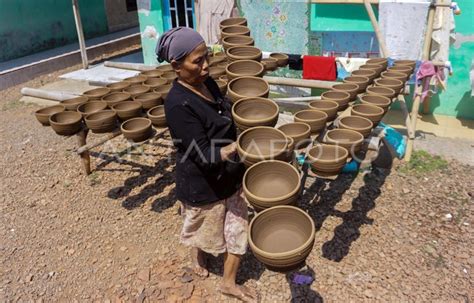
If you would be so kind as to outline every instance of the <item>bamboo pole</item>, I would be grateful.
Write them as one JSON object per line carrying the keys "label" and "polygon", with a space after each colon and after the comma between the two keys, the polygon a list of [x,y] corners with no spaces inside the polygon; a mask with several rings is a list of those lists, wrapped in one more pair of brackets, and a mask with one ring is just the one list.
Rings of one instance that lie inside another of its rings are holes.
{"label": "bamboo pole", "polygon": [[402,113],[404,117],[405,125],[407,129],[407,131],[408,137],[414,139],[415,135],[415,131],[412,128],[412,124],[411,120],[410,115],[407,108],[405,99],[403,95],[399,95],[397,99],[399,102]]}
{"label": "bamboo pole", "polygon": [[283,78],[266,76],[262,78],[265,79],[269,84],[276,85],[283,85],[299,87],[314,88],[328,89],[332,88],[332,86],[336,84],[340,84],[341,82],[329,81],[311,80],[301,79]]}
{"label": "bamboo pole", "polygon": [[373,9],[371,5],[371,4],[370,0],[364,0],[364,5],[368,14],[373,27],[381,50],[381,57],[389,57],[390,55],[385,43],[385,41],[382,34]]}
{"label": "bamboo pole", "polygon": [[120,135],[121,135],[121,133],[120,129],[118,129],[102,137],[98,140],[94,142],[86,144],[79,144],[79,146],[75,151],[77,154],[82,155],[82,154],[87,152],[91,149],[98,146],[103,144],[108,141]]}
{"label": "bamboo pole", "polygon": [[[80,155],[84,170],[87,176],[91,173],[90,160],[90,155],[88,151],[83,151],[85,152],[80,153]],[[77,135],[77,141],[79,146],[85,146],[88,133],[88,129],[82,129]]]}
{"label": "bamboo pole", "polygon": [[84,37],[83,29],[81,20],[78,2],[77,0],[72,0],[72,3],[73,11],[76,27],[79,43],[83,67],[85,69],[87,69],[89,64],[88,63],[87,53],[86,48]]}
{"label": "bamboo pole", "polygon": [[61,101],[74,98],[79,96],[70,93],[66,93],[58,91],[50,91],[42,89],[38,89],[26,87],[24,87],[20,90],[23,96],[28,96],[45,99],[57,101]]}
{"label": "bamboo pole", "polygon": [[109,67],[122,69],[138,71],[143,71],[152,70],[156,68],[155,66],[151,66],[139,63],[118,62],[109,61],[105,61],[103,66]]}

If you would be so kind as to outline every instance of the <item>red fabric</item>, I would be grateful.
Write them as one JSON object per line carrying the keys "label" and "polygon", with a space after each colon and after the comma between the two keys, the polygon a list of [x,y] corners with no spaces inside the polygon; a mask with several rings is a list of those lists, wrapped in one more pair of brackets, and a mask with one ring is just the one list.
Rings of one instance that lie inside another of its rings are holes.
{"label": "red fabric", "polygon": [[322,80],[333,81],[337,79],[337,71],[335,57],[313,56],[303,56],[303,79]]}

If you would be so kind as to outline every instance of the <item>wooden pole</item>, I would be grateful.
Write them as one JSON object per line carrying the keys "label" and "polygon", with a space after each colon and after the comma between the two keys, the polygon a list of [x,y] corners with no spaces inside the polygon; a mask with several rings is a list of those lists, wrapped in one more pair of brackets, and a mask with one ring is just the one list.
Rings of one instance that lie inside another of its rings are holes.
{"label": "wooden pole", "polygon": [[378,41],[380,46],[381,52],[381,57],[389,57],[390,55],[386,46],[385,41],[382,34],[373,9],[371,5],[371,4],[370,0],[364,0],[364,4],[375,32]]}
{"label": "wooden pole", "polygon": [[61,101],[78,97],[78,95],[56,91],[50,91],[42,89],[38,89],[25,87],[21,89],[21,91],[22,95],[51,100],[57,101]]}
{"label": "wooden pole", "polygon": [[108,134],[104,136],[97,141],[87,144],[79,144],[79,148],[76,149],[75,152],[80,155],[87,152],[91,149],[98,146],[103,144],[108,141],[122,134],[119,128],[111,133]]}
{"label": "wooden pole", "polygon": [[405,99],[403,95],[399,95],[397,99],[399,102],[402,113],[404,117],[405,125],[407,129],[408,138],[410,138],[414,139],[415,135],[415,131],[412,128],[412,124],[411,120],[410,115],[407,108]]}
{"label": "wooden pole", "polygon": [[332,88],[332,86],[336,84],[340,84],[341,82],[328,81],[312,80],[301,79],[285,78],[266,76],[262,78],[265,79],[269,84],[276,85],[283,85],[299,87],[314,88],[328,89]]}
{"label": "wooden pole", "polygon": [[[90,162],[90,155],[88,151],[83,152],[78,155],[80,155],[84,170],[87,176],[91,173]],[[77,134],[77,138],[78,146],[82,147],[86,145],[86,141],[88,133],[88,129],[83,129]]]}
{"label": "wooden pole", "polygon": [[83,29],[81,20],[78,2],[77,0],[72,0],[73,11],[74,15],[79,43],[82,61],[83,67],[85,69],[87,69],[89,64],[88,63],[87,53],[86,48],[84,37]]}
{"label": "wooden pole", "polygon": [[138,71],[143,71],[152,70],[156,68],[156,66],[151,66],[139,63],[118,62],[107,61],[105,61],[103,66],[109,67],[122,69]]}

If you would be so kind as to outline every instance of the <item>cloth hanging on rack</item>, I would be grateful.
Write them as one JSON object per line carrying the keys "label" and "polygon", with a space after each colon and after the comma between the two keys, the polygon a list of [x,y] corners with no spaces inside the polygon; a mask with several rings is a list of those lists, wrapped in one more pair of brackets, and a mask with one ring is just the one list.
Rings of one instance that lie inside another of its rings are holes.
{"label": "cloth hanging on rack", "polygon": [[302,55],[296,54],[286,54],[290,57],[289,58],[288,64],[290,69],[295,70],[302,70],[303,68],[303,62]]}
{"label": "cloth hanging on rack", "polygon": [[368,59],[366,58],[357,58],[341,57],[337,57],[336,61],[337,67],[337,74],[338,78],[343,79],[348,76],[354,71],[359,69],[363,64],[365,64]]}
{"label": "cloth hanging on rack", "polygon": [[[423,102],[430,93],[435,95],[438,91],[438,85],[443,86],[444,76],[444,67],[438,67],[434,65],[431,61],[424,61],[420,66],[416,74],[416,84],[422,86],[421,98],[420,102],[423,103]],[[431,84],[435,86],[435,89],[431,91],[430,86]]]}
{"label": "cloth hanging on rack", "polygon": [[219,23],[223,20],[232,16],[233,9],[235,6],[235,0],[203,0],[195,2],[195,16],[197,23],[197,30],[205,40],[206,44],[216,44],[219,40],[220,32]]}
{"label": "cloth hanging on rack", "polygon": [[414,0],[379,0],[379,22],[381,31],[385,41],[386,45],[391,57],[398,59],[404,59],[417,60],[421,59],[425,32],[430,1]]}
{"label": "cloth hanging on rack", "polygon": [[332,81],[336,80],[337,76],[337,72],[336,63],[335,57],[311,56],[304,55],[303,60],[303,79],[322,80],[328,81]]}
{"label": "cloth hanging on rack", "polygon": [[456,41],[455,30],[455,25],[453,13],[452,9],[449,7],[438,7],[435,14],[432,37],[431,52],[430,56],[431,60],[444,62],[449,60],[449,51],[450,45]]}

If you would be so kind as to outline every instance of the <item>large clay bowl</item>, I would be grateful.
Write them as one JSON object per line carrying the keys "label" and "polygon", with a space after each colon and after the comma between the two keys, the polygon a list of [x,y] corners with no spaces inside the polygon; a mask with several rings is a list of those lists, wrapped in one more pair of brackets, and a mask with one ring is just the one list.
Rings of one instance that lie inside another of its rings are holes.
{"label": "large clay bowl", "polygon": [[[212,56],[208,58],[208,62],[210,67],[218,65],[220,63],[226,62],[226,57],[224,56]],[[246,35],[245,37],[247,37]]]}
{"label": "large clay bowl", "polygon": [[278,67],[278,60],[274,58],[268,57],[270,58],[265,58],[261,59],[261,63],[263,64],[266,71],[273,71],[277,69]]}
{"label": "large clay bowl", "polygon": [[149,78],[141,84],[144,84],[142,85],[149,87],[151,91],[159,86],[164,85],[168,83],[168,80],[163,78]]}
{"label": "large clay bowl", "polygon": [[339,105],[337,102],[330,100],[315,100],[317,101],[312,101],[308,104],[308,108],[311,109],[321,111],[326,113],[328,117],[326,121],[332,121],[336,118]]}
{"label": "large clay bowl", "polygon": [[374,82],[373,81],[377,76],[377,72],[374,70],[367,69],[364,69],[360,70],[352,71],[351,76],[362,76],[366,77],[370,79],[370,82]]}
{"label": "large clay bowl", "polygon": [[311,127],[307,123],[299,122],[294,122],[292,123],[288,123],[280,126],[277,128],[286,135],[294,140],[295,148],[298,149],[306,147],[311,141],[310,137],[311,135]]}
{"label": "large clay bowl", "polygon": [[287,65],[288,65],[289,60],[289,56],[283,53],[272,53],[268,56],[271,58],[277,59],[277,64],[279,67],[283,67]]}
{"label": "large clay bowl", "polygon": [[262,126],[250,128],[242,132],[237,139],[237,150],[240,157],[247,168],[254,164],[261,161],[274,159],[275,160],[285,160],[287,156],[286,151],[287,151],[288,141],[285,134],[281,131],[272,127]]}
{"label": "large clay bowl", "polygon": [[104,110],[100,111],[87,115],[84,120],[87,126],[90,130],[95,133],[99,133],[110,132],[114,130],[116,126],[117,118],[116,112],[112,110]]}
{"label": "large clay bowl", "polygon": [[241,35],[251,36],[250,35],[250,30],[248,27],[240,25],[237,25],[233,26],[228,26],[221,29],[221,38],[223,39],[230,36]]}
{"label": "large clay bowl", "polygon": [[298,171],[293,165],[283,161],[271,160],[259,162],[253,165],[245,172],[242,184],[245,195],[250,204],[257,210],[261,210],[280,205],[295,204],[298,197],[299,191],[301,186],[300,175]]}
{"label": "large clay bowl", "polygon": [[347,107],[349,102],[351,98],[350,94],[348,92],[340,91],[334,91],[330,90],[330,91],[323,92],[321,95],[321,100],[329,100],[338,103],[338,111],[343,110]]}
{"label": "large clay bowl", "polygon": [[71,111],[65,111],[59,112],[54,114],[49,117],[49,122],[53,130],[59,135],[68,136],[73,135],[80,131],[82,124],[82,116],[80,113]]}
{"label": "large clay bowl", "polygon": [[356,131],[348,129],[343,129],[337,128],[339,129],[334,129],[330,130],[326,133],[325,140],[326,143],[343,147],[352,155],[356,152],[360,150],[364,139],[364,136],[360,133]]}
{"label": "large clay bowl", "polygon": [[153,92],[160,93],[162,95],[162,99],[165,100],[168,95],[168,94],[172,87],[172,84],[167,84],[158,87],[153,90]]}
{"label": "large clay bowl", "polygon": [[140,102],[134,101],[126,101],[115,104],[112,108],[117,114],[120,120],[124,121],[132,118],[139,117],[141,114],[142,109],[142,105]]}
{"label": "large clay bowl", "polygon": [[378,77],[385,69],[386,68],[382,65],[372,65],[364,64],[359,67],[359,70],[372,70],[376,72],[376,76]]}
{"label": "large clay bowl", "polygon": [[222,43],[224,48],[224,50],[226,50],[232,47],[239,46],[253,46],[254,44],[254,39],[251,37],[244,35],[236,35],[232,36],[229,36],[222,39]]}
{"label": "large clay bowl", "polygon": [[332,86],[331,90],[336,91],[341,91],[346,92],[350,94],[350,97],[349,102],[354,101],[356,98],[359,90],[359,86],[357,84],[351,83],[343,83],[339,84],[336,84]]}
{"label": "large clay bowl", "polygon": [[218,79],[221,76],[226,74],[226,68],[222,67],[214,66],[210,67],[209,68],[209,76],[214,79]]}
{"label": "large clay bowl", "polygon": [[109,88],[111,93],[116,92],[120,92],[124,89],[130,86],[131,84],[130,82],[126,82],[123,81],[119,82],[113,83],[106,85],[106,88]]}
{"label": "large clay bowl", "polygon": [[82,104],[77,108],[77,112],[81,113],[83,117],[84,117],[89,114],[103,110],[107,109],[107,103],[104,101],[89,101],[87,102]]}
{"label": "large clay bowl", "polygon": [[358,116],[344,116],[346,117],[342,117],[339,121],[338,128],[343,129],[348,129],[356,131],[363,135],[364,137],[368,137],[369,136],[371,132],[373,127],[373,123],[368,119],[364,117]]}
{"label": "large clay bowl", "polygon": [[249,227],[249,244],[252,251],[256,258],[270,269],[278,271],[288,271],[294,269],[303,264],[305,260],[312,250],[315,237],[315,226],[311,217],[304,211],[296,207],[288,205],[280,205],[259,212],[251,221]]}
{"label": "large clay bowl", "polygon": [[245,98],[241,99],[234,104],[232,108],[232,116],[237,127],[242,131],[255,126],[268,126],[272,127],[276,125],[279,113],[279,106],[273,101],[271,99],[255,97]]}
{"label": "large clay bowl", "polygon": [[269,91],[269,86],[266,80],[258,77],[253,77],[246,76],[233,79],[228,83],[228,95],[233,103],[243,98],[252,97],[268,97]]}
{"label": "large clay bowl", "polygon": [[390,100],[396,96],[397,94],[394,90],[388,87],[376,86],[372,86],[374,87],[369,87],[366,89],[366,93],[369,95],[380,95],[389,98]]}
{"label": "large clay bowl", "polygon": [[163,100],[161,94],[154,92],[149,92],[147,93],[138,95],[133,98],[134,101],[137,101],[141,103],[144,110],[147,110],[152,108],[153,107],[163,104]]}
{"label": "large clay bowl", "polygon": [[309,109],[306,110],[302,110],[294,114],[294,122],[300,122],[308,124],[310,126],[312,135],[313,134],[317,134],[321,132],[326,127],[326,123],[328,118],[328,116],[325,112],[317,110]]}
{"label": "large clay bowl", "polygon": [[292,162],[294,158],[294,150],[295,146],[294,141],[292,138],[287,136],[287,142],[286,157],[286,161],[288,162]]}
{"label": "large clay bowl", "polygon": [[314,146],[308,151],[307,160],[310,163],[312,170],[322,177],[327,176],[333,176],[338,174],[341,172],[347,161],[349,154],[346,148],[340,146],[327,144],[323,144],[319,143]]}
{"label": "large clay bowl", "polygon": [[218,86],[220,91],[223,96],[226,94],[227,90],[227,81],[221,80],[220,81],[220,77],[217,81],[216,79],[215,81]]}
{"label": "large clay bowl", "polygon": [[225,72],[229,80],[244,76],[261,77],[263,76],[265,70],[263,65],[259,62],[252,60],[239,60],[231,63],[226,66]]}
{"label": "large clay bowl", "polygon": [[143,94],[151,90],[150,89],[150,88],[151,87],[140,84],[136,85],[133,85],[124,89],[123,92],[128,93],[130,94],[132,98],[138,95]]}
{"label": "large clay bowl", "polygon": [[391,99],[387,97],[380,95],[375,95],[367,94],[360,97],[360,100],[362,104],[369,104],[374,105],[380,107],[385,111],[383,112],[387,112],[389,107],[391,103]]}
{"label": "large clay bowl", "polygon": [[150,70],[141,72],[140,75],[144,76],[148,78],[160,78],[163,73],[164,72],[156,69],[153,70]]}
{"label": "large clay bowl", "polygon": [[171,65],[166,63],[167,64],[162,64],[156,67],[155,69],[163,72],[172,71],[174,70],[172,66]]}
{"label": "large clay bowl", "polygon": [[228,49],[226,53],[230,61],[244,60],[248,60],[261,61],[262,55],[262,54],[261,50],[253,46],[236,46]]}
{"label": "large clay bowl", "polygon": [[129,93],[119,92],[115,92],[102,97],[102,99],[101,100],[106,102],[109,108],[110,106],[110,108],[114,105],[120,102],[127,101],[132,101],[132,98],[130,94]]}
{"label": "large clay bowl", "polygon": [[348,76],[350,77],[346,77],[343,81],[345,83],[350,83],[357,84],[359,87],[358,93],[363,93],[370,82],[370,80],[368,77],[362,76]]}
{"label": "large clay bowl", "polygon": [[143,75],[139,75],[131,77],[125,78],[123,81],[131,83],[131,85],[135,85],[140,84],[147,80],[148,78],[148,77],[142,74]]}
{"label": "large clay bowl", "polygon": [[242,17],[232,17],[230,18],[229,18],[222,20],[219,24],[220,29],[224,28],[224,27],[240,25],[243,26],[247,26],[247,22],[246,18]]}
{"label": "large clay bowl", "polygon": [[77,107],[86,102],[90,99],[89,98],[85,96],[81,96],[77,97],[61,101],[60,104],[64,106],[68,111],[77,111]]}
{"label": "large clay bowl", "polygon": [[167,83],[172,83],[177,77],[177,76],[176,72],[172,71],[166,71],[168,72],[164,72],[162,76],[160,77],[167,80]]}
{"label": "large clay bowl", "polygon": [[408,79],[407,78],[406,74],[392,71],[385,71],[381,73],[381,78],[384,79],[396,79],[401,81],[404,82]]}
{"label": "large clay bowl", "polygon": [[413,70],[410,66],[400,65],[398,66],[393,66],[388,68],[387,71],[393,72],[402,73],[406,75],[406,79],[408,79],[411,75],[413,71]]}
{"label": "large clay bowl", "polygon": [[392,79],[379,79],[375,80],[375,86],[378,86],[392,88],[397,94],[401,91],[404,86],[404,82],[400,81],[402,80]]}
{"label": "large clay bowl", "polygon": [[83,92],[82,95],[87,97],[90,99],[88,100],[96,99],[100,99],[104,96],[110,93],[110,89],[106,87],[103,87],[99,88],[93,89]]}
{"label": "large clay bowl", "polygon": [[383,66],[384,69],[386,69],[388,65],[388,59],[386,58],[373,58],[368,60],[367,60],[365,64],[368,65],[379,65]]}
{"label": "large clay bowl", "polygon": [[148,110],[147,115],[148,117],[151,121],[154,126],[159,127],[166,127],[167,125],[164,107],[163,105],[159,105]]}
{"label": "large clay bowl", "polygon": [[351,110],[351,115],[357,116],[361,116],[367,118],[373,122],[375,128],[378,124],[381,120],[382,119],[385,112],[382,108],[374,105],[368,104],[357,104],[359,105],[354,105]]}
{"label": "large clay bowl", "polygon": [[393,62],[393,66],[407,66],[411,67],[412,70],[414,70],[416,66],[416,61],[414,60],[396,60]]}
{"label": "large clay bowl", "polygon": [[35,116],[40,123],[44,126],[49,126],[49,119],[51,115],[61,112],[64,112],[66,109],[64,105],[53,105],[55,106],[51,106],[40,109],[35,112]]}
{"label": "large clay bowl", "polygon": [[121,131],[125,138],[132,141],[137,142],[141,142],[146,140],[150,138],[153,134],[151,121],[147,118],[137,117],[139,118],[133,118],[126,121],[121,124]]}

